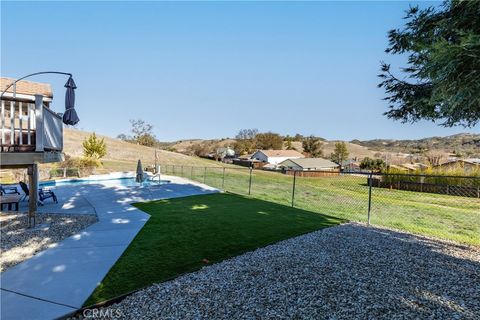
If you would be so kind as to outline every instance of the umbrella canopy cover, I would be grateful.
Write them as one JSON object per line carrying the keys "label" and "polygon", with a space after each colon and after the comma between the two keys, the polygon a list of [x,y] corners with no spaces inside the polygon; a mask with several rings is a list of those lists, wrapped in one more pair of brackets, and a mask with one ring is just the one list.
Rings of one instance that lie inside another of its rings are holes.
{"label": "umbrella canopy cover", "polygon": [[68,125],[73,125],[77,124],[80,120],[76,112],[75,107],[75,91],[73,91],[77,88],[75,83],[72,77],[69,77],[65,86],[67,88],[65,98],[65,106],[66,110],[63,116],[63,123],[67,124]]}
{"label": "umbrella canopy cover", "polygon": [[139,183],[143,182],[143,169],[142,165],[141,160],[138,160],[136,174],[136,182],[140,182]]}

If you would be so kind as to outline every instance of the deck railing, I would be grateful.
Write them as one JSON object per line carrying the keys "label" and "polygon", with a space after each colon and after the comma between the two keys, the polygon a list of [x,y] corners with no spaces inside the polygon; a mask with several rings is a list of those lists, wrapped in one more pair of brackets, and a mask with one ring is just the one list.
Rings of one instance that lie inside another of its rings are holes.
{"label": "deck railing", "polygon": [[0,136],[1,152],[30,152],[61,151],[63,148],[63,126],[61,116],[57,114],[44,105],[42,96],[36,96],[35,103],[21,101],[7,100],[1,100],[0,119]]}

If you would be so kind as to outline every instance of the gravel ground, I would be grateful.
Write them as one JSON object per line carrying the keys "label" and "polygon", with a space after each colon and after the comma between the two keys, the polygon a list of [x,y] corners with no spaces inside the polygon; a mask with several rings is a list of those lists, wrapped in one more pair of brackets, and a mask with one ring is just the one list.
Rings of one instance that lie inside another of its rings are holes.
{"label": "gravel ground", "polygon": [[480,319],[480,248],[464,246],[458,244],[421,237],[386,229],[369,227],[360,224],[350,223],[280,242],[214,265],[208,266],[197,272],[179,277],[172,281],[151,286],[128,297],[120,302],[100,311],[116,315],[122,314],[122,319],[414,319]]}
{"label": "gravel ground", "polygon": [[32,229],[27,228],[28,224],[27,213],[13,213],[9,212],[0,214],[0,246],[1,250],[0,257],[0,271],[2,272],[19,263],[30,258],[37,253],[53,246],[64,239],[83,229],[97,221],[97,217],[93,215],[72,215],[50,214],[37,214],[36,223],[36,227]]}

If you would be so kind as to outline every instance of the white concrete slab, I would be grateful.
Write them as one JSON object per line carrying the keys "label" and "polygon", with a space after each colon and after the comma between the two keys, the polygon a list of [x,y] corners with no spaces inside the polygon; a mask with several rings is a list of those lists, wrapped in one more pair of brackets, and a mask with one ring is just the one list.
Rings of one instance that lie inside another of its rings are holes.
{"label": "white concrete slab", "polygon": [[10,320],[8,319],[31,320],[55,319],[75,311],[77,309],[70,307],[61,305],[13,293],[5,290],[0,290],[1,302],[0,319]]}
{"label": "white concrete slab", "polygon": [[76,248],[69,248],[65,249],[57,248],[47,250],[23,263],[12,268],[0,276],[2,288],[13,292],[74,307],[80,308],[123,252],[127,246],[121,245],[119,246]]}
{"label": "white concrete slab", "polygon": [[124,228],[120,230],[116,229],[98,230],[88,228],[67,239],[60,244],[57,248],[61,249],[82,248],[98,247],[102,246],[106,247],[115,246],[128,246],[138,232],[138,228]]}

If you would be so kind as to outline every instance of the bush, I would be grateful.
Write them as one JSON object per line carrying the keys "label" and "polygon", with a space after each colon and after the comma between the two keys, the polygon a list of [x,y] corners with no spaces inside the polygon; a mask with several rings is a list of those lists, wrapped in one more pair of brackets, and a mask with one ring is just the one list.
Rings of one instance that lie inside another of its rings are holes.
{"label": "bush", "polygon": [[101,163],[98,159],[86,157],[79,158],[73,157],[66,155],[64,161],[58,164],[56,168],[50,170],[50,177],[63,177],[64,173],[63,168],[67,168],[66,173],[66,177],[79,176],[84,176],[94,174],[96,170],[96,168],[101,167]]}
{"label": "bush", "polygon": [[[403,171],[396,169],[390,169],[386,171],[387,175],[383,176],[383,181],[392,185],[400,181],[405,182],[411,182],[431,184],[442,185],[446,185],[469,186],[476,187],[480,186],[480,169],[476,169],[469,173],[465,173],[464,169],[460,167],[452,169],[446,170],[445,169],[441,170],[429,168],[425,170],[417,170],[407,174]],[[477,179],[464,178],[466,177],[476,177]]]}
{"label": "bush", "polygon": [[386,165],[386,164],[383,159],[374,159],[367,157],[366,157],[361,161],[360,166],[360,168],[363,169],[375,171],[382,171],[385,169]]}
{"label": "bush", "polygon": [[85,139],[82,145],[83,147],[83,152],[85,157],[88,158],[99,159],[103,157],[107,154],[107,147],[105,142],[103,138],[99,139],[97,138],[95,133],[93,133],[86,139]]}
{"label": "bush", "polygon": [[84,157],[79,159],[79,167],[82,168],[96,168],[101,166],[101,162],[97,159],[93,158]]}

